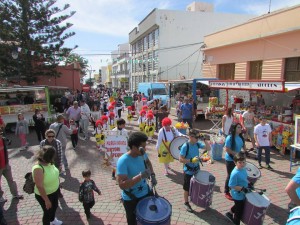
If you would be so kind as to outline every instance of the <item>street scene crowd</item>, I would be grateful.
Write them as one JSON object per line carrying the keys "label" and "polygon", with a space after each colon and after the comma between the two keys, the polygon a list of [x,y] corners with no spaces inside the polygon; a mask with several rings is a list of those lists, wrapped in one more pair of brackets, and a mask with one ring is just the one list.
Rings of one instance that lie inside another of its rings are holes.
{"label": "street scene crowd", "polygon": [[[171,110],[170,103],[161,104],[160,99],[147,99],[144,94],[135,92],[131,94],[121,89],[112,90],[103,88],[98,88],[86,93],[77,91],[73,93],[68,92],[63,96],[55,100],[54,108],[56,112],[55,122],[47,124],[41,111],[37,108],[33,116],[39,148],[35,155],[35,162],[32,166],[32,176],[34,183],[34,195],[43,212],[43,218],[36,224],[53,225],[66,224],[56,218],[56,211],[59,206],[59,200],[64,198],[63,192],[64,187],[60,183],[60,176],[70,176],[69,160],[66,153],[69,140],[74,151],[78,151],[79,141],[86,148],[93,148],[98,154],[103,164],[111,169],[111,178],[119,187],[119,193],[115,193],[122,201],[126,215],[127,224],[142,224],[144,217],[149,218],[139,212],[138,204],[144,200],[151,201],[155,198],[162,204],[171,209],[170,203],[157,195],[156,188],[158,181],[157,176],[162,174],[164,178],[158,180],[164,185],[163,179],[167,179],[172,174],[174,161],[178,160],[182,165],[183,176],[180,182],[182,186],[182,205],[189,214],[195,212],[190,202],[202,207],[203,202],[197,203],[198,199],[195,189],[199,185],[195,180],[202,170],[203,155],[208,152],[209,157],[208,163],[213,164],[212,149],[209,132],[205,132],[203,127],[194,128],[196,116],[195,107],[191,98],[178,98],[176,104],[176,118],[171,116]],[[222,125],[218,131],[220,136],[223,140],[225,163],[226,177],[224,185],[224,201],[232,201],[231,207],[226,210],[225,217],[234,224],[240,224],[241,220],[246,224],[252,224],[243,220],[247,204],[246,195],[252,193],[262,194],[263,190],[254,187],[256,180],[249,179],[247,158],[254,153],[256,165],[249,163],[255,169],[260,170],[264,168],[272,171],[270,152],[273,146],[272,139],[272,130],[263,115],[257,118],[253,108],[250,104],[247,109],[242,115],[242,121],[236,121],[233,117],[233,109],[229,107],[222,118]],[[6,180],[10,191],[14,199],[26,201],[26,196],[21,195],[13,177],[15,172],[11,168],[8,158],[8,148],[11,141],[15,142],[19,138],[21,153],[27,151],[31,144],[27,139],[29,132],[28,121],[19,113],[14,137],[9,140],[5,137],[5,124],[1,121],[0,144],[1,187],[6,184],[3,180],[3,176]],[[78,200],[82,205],[87,221],[93,216],[91,210],[95,204],[94,191],[99,195],[103,195],[101,184],[95,182],[90,168],[86,168],[82,173],[82,182],[78,187]],[[281,194],[290,196],[289,208],[300,206],[300,201],[297,193],[300,183],[299,172],[286,184],[286,188],[278,187]],[[105,140],[109,135],[124,136],[126,141],[126,152],[118,156],[117,162],[113,162],[112,153],[105,144]],[[153,165],[147,153],[148,147],[151,143],[155,146],[156,158],[163,166],[161,171]],[[204,199],[206,208],[212,204],[212,195],[207,193],[213,190],[216,178],[210,173],[207,178],[207,182],[213,186],[208,190]],[[161,218],[171,225],[171,212],[165,212],[161,209]],[[176,129],[175,122],[186,123],[189,129]],[[1,206],[0,214],[1,220],[0,224],[11,224],[6,222],[4,213]],[[180,140],[180,144],[176,145],[177,150],[172,149],[172,140]],[[4,192],[0,189],[0,202],[5,203]],[[125,104],[124,97],[131,97],[131,104]],[[262,225],[267,206],[263,210],[260,220]],[[94,146],[90,146],[89,140],[94,137]],[[264,149],[264,155],[265,165],[262,164],[262,155]],[[149,217],[157,224],[162,221]],[[251,214],[249,218],[256,217]]]}

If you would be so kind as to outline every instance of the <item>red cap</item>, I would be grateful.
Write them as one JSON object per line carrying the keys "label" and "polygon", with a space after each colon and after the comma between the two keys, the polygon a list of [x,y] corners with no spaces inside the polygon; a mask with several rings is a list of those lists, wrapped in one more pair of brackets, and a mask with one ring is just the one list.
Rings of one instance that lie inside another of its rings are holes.
{"label": "red cap", "polygon": [[172,124],[172,120],[169,118],[167,117],[163,119],[162,122],[162,126],[172,125],[170,124]]}

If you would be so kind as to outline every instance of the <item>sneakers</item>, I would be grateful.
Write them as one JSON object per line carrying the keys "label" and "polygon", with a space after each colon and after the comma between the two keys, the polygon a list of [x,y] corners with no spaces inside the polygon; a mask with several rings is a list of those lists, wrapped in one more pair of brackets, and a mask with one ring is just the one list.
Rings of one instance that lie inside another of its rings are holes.
{"label": "sneakers", "polygon": [[190,205],[189,202],[188,202],[184,203],[184,205],[185,209],[189,212],[193,212],[193,210]]}
{"label": "sneakers", "polygon": [[229,212],[228,211],[225,215],[227,219],[231,221],[233,223],[235,223],[233,218],[233,214]]}
{"label": "sneakers", "polygon": [[259,169],[263,169],[262,165],[260,163],[258,166]]}
{"label": "sneakers", "polygon": [[266,168],[270,170],[273,170],[273,168],[269,165],[268,164]]}
{"label": "sneakers", "polygon": [[50,225],[59,225],[63,224],[63,222],[59,220],[56,218],[55,217],[54,221],[50,222]]}
{"label": "sneakers", "polygon": [[17,194],[19,195],[15,195],[14,194],[13,199],[24,199],[23,195],[21,195]]}
{"label": "sneakers", "polygon": [[3,196],[0,198],[0,203],[2,203],[7,202],[7,198],[6,200]]}
{"label": "sneakers", "polygon": [[225,193],[225,198],[229,199],[227,200],[233,201],[231,194],[228,192]]}

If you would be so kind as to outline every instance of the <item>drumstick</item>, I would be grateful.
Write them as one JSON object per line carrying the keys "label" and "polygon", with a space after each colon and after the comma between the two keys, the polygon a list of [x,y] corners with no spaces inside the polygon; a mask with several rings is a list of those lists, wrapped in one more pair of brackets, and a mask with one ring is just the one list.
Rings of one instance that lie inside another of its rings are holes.
{"label": "drumstick", "polygon": [[[146,163],[145,154],[145,149],[143,147],[139,147],[139,150],[143,156],[143,158],[144,164],[146,169],[148,169],[148,167]],[[157,197],[158,196],[155,186],[156,185],[152,186],[154,193],[155,196]]]}

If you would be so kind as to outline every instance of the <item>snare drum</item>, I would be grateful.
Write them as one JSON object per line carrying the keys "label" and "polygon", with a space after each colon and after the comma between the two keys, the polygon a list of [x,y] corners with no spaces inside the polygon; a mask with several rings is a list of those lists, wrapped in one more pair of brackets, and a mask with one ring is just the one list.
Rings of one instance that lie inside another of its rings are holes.
{"label": "snare drum", "polygon": [[172,208],[170,203],[165,199],[161,197],[150,196],[143,199],[138,202],[136,209],[136,213],[137,225],[169,225],[171,224],[171,220]]}
{"label": "snare drum", "polygon": [[288,219],[286,225],[295,225],[300,224],[300,206],[297,206],[290,210],[289,218]]}
{"label": "snare drum", "polygon": [[200,207],[205,208],[209,207],[212,203],[214,184],[215,186],[215,177],[210,173],[206,171],[203,171],[199,170],[197,174],[194,175],[191,179],[190,184],[190,188],[189,193],[191,202]]}
{"label": "snare drum", "polygon": [[173,158],[177,160],[179,160],[181,146],[188,141],[188,138],[184,136],[178,136],[180,137],[176,137],[171,141],[170,145],[169,149],[170,147],[170,152]]}
{"label": "snare drum", "polygon": [[270,201],[265,195],[261,195],[255,192],[251,192],[251,193],[246,194],[246,199],[243,212],[242,219],[241,219],[245,224],[250,225],[262,225],[267,209],[270,205]]}
{"label": "snare drum", "polygon": [[254,184],[257,180],[257,179],[261,177],[261,173],[259,169],[253,164],[249,162],[246,162],[245,168],[247,172],[247,177],[248,181]]}

